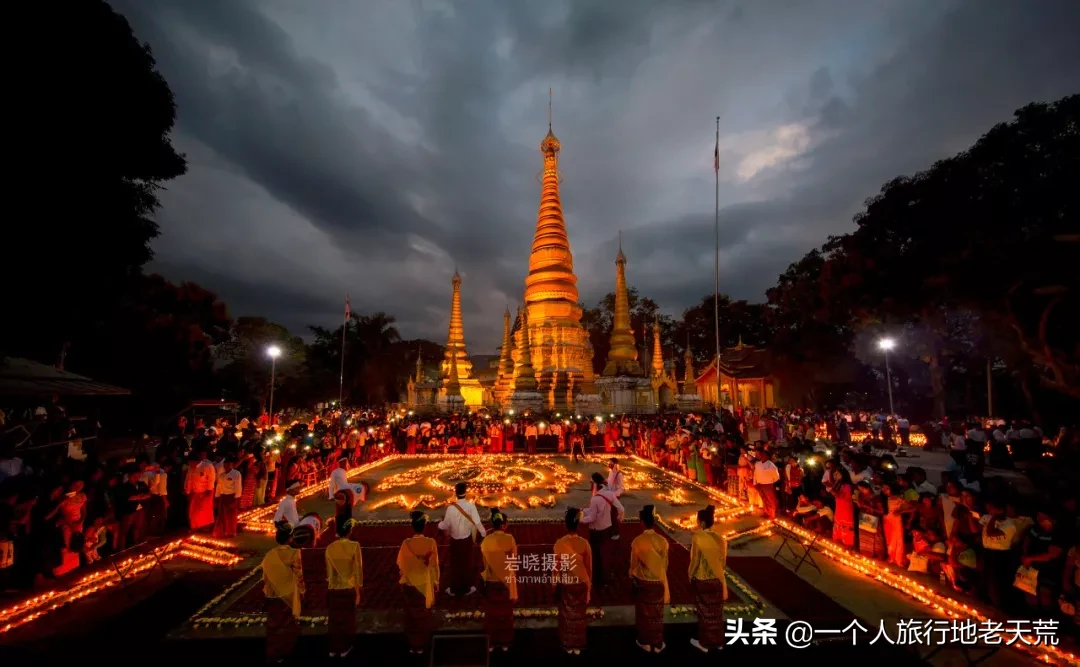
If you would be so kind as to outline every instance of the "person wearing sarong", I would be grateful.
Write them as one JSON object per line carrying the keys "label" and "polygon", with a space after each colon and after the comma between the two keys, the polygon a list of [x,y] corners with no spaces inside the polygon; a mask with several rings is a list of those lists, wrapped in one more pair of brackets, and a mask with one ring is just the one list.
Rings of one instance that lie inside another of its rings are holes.
{"label": "person wearing sarong", "polygon": [[857,485],[854,501],[859,511],[859,521],[857,533],[860,552],[867,557],[875,559],[884,559],[887,553],[883,519],[886,509],[883,496],[874,493],[869,482],[864,481]]}
{"label": "person wearing sarong", "polygon": [[517,545],[513,536],[505,532],[507,517],[496,508],[491,511],[491,522],[494,530],[486,536],[481,544],[481,552],[483,560],[483,570],[482,577],[485,589],[485,627],[489,642],[489,653],[499,648],[503,651],[508,651],[514,636],[514,603],[519,599],[515,573],[518,557]]}
{"label": "person wearing sarong", "polygon": [[835,501],[833,524],[833,540],[848,548],[854,547],[856,535],[855,516],[853,497],[853,490],[854,486],[846,469],[839,465],[832,473],[833,478],[832,491]]}
{"label": "person wearing sarong", "polygon": [[607,579],[611,574],[604,569],[604,562],[610,552],[613,516],[620,521],[625,512],[623,505],[606,486],[606,481],[602,474],[598,472],[592,474],[592,495],[589,505],[583,509],[581,521],[590,527],[589,541],[592,552],[592,583],[598,591],[608,583]]}
{"label": "person wearing sarong", "polygon": [[234,468],[234,460],[230,458],[224,461],[222,471],[218,476],[215,492],[217,507],[213,533],[214,537],[235,537],[237,532],[237,523],[240,498],[243,491],[243,484],[241,473]]}
{"label": "person wearing sarong", "polygon": [[250,509],[254,504],[256,481],[254,454],[248,453],[240,462],[236,467],[240,472],[243,481],[242,488],[242,492],[239,498],[239,510],[245,510]]}
{"label": "person wearing sarong", "polygon": [[188,514],[189,526],[193,532],[214,524],[214,491],[217,475],[214,464],[207,460],[207,452],[204,450],[193,456],[188,468],[184,486],[185,493],[188,497]]}
{"label": "person wearing sarong", "polygon": [[[618,460],[613,457],[609,459],[610,472],[606,480],[606,486],[616,498],[620,498],[624,490],[624,475],[619,467]],[[612,523],[611,521],[612,540],[620,540],[620,523],[618,510],[612,505],[611,510]],[[610,430],[614,432],[616,428],[611,428]]]}
{"label": "person wearing sarong", "polygon": [[577,534],[580,518],[579,509],[571,507],[567,509],[565,520],[568,533],[557,540],[554,546],[554,558],[557,571],[552,578],[555,589],[554,596],[557,606],[558,636],[562,649],[569,654],[578,655],[586,645],[587,623],[587,606],[591,598],[592,572],[592,552],[589,542]]}
{"label": "person wearing sarong", "polygon": [[646,505],[640,512],[640,519],[645,528],[644,532],[635,538],[631,544],[630,557],[630,574],[634,590],[635,612],[635,622],[637,630],[636,644],[646,652],[660,653],[665,648],[664,637],[664,607],[670,600],[667,576],[669,541],[653,529],[655,521],[654,505]]}
{"label": "person wearing sarong", "polygon": [[450,581],[445,593],[451,597],[474,594],[477,588],[471,584],[475,575],[473,568],[473,552],[477,535],[484,537],[486,533],[474,504],[466,500],[467,484],[460,481],[455,487],[456,498],[447,508],[444,518],[438,525],[439,530],[446,531],[450,537],[449,556]]}
{"label": "person wearing sarong", "polygon": [[282,663],[294,649],[300,633],[299,619],[304,588],[301,552],[290,545],[292,530],[286,521],[277,525],[276,540],[279,546],[267,553],[262,562],[263,581],[267,615],[266,626],[266,650],[267,660],[272,663]]}
{"label": "person wearing sarong", "polygon": [[727,541],[713,530],[715,507],[710,505],[697,512],[698,531],[693,534],[691,548],[689,570],[689,580],[695,595],[696,614],[698,619],[698,637],[690,640],[692,646],[705,653],[722,648],[724,627],[723,608],[727,593],[726,576]]}
{"label": "person wearing sarong", "polygon": [[338,539],[327,547],[325,553],[327,575],[328,635],[329,654],[331,658],[338,657],[346,657],[352,649],[356,632],[356,611],[360,601],[363,578],[362,558],[360,545],[348,537],[356,522],[351,517],[336,523]]}
{"label": "person wearing sarong", "polygon": [[334,496],[335,508],[334,516],[328,518],[323,529],[316,542],[316,547],[327,547],[339,538],[338,529],[340,525],[353,519],[352,512],[355,496],[351,489],[346,488],[338,491]]}
{"label": "person wearing sarong", "polygon": [[438,554],[438,546],[435,540],[423,535],[427,517],[421,511],[413,511],[410,516],[414,536],[405,540],[399,550],[396,562],[400,572],[400,580],[405,600],[405,610],[404,629],[412,654],[422,654],[429,645],[432,632],[432,608],[440,577]]}

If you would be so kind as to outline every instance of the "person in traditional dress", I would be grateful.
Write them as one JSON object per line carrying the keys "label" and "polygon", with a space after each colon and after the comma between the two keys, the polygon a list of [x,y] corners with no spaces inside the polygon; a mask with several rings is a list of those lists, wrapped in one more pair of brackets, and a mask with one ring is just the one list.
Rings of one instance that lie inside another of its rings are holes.
{"label": "person in traditional dress", "polygon": [[250,509],[254,504],[255,495],[257,483],[255,471],[255,463],[254,454],[248,452],[234,467],[239,470],[243,481],[241,496],[239,498],[239,510],[245,510]]}
{"label": "person in traditional dress", "polygon": [[727,541],[713,530],[715,510],[713,504],[697,512],[698,530],[693,534],[690,554],[689,579],[695,595],[696,613],[698,620],[698,637],[690,640],[691,645],[705,653],[722,648],[724,623],[723,608],[727,593],[725,572],[727,553]]}
{"label": "person in traditional dress", "polygon": [[279,545],[267,553],[262,562],[263,579],[267,613],[266,628],[266,654],[270,663],[282,663],[293,650],[300,633],[299,619],[304,588],[301,553],[290,545],[292,529],[287,522],[277,524],[276,540]]}
{"label": "person in traditional dress", "polygon": [[241,473],[233,467],[234,459],[228,459],[224,462],[223,470],[218,476],[215,492],[217,504],[217,510],[213,533],[214,537],[235,537],[237,532],[238,511],[243,488]]}
{"label": "person in traditional dress", "polygon": [[[609,459],[610,472],[606,480],[606,486],[616,498],[620,498],[624,490],[624,476],[619,466],[617,458],[613,457]],[[611,509],[612,519],[612,540],[619,540],[620,523],[618,513],[613,505]],[[617,429],[609,429],[614,432]]]}
{"label": "person in traditional dress", "polygon": [[341,489],[334,495],[335,509],[334,515],[326,520],[324,527],[317,541],[317,547],[326,547],[339,538],[338,529],[340,525],[353,519],[352,512],[354,500],[354,495],[351,489]]}
{"label": "person in traditional dress", "polygon": [[564,518],[568,533],[557,540],[554,546],[555,563],[558,570],[552,578],[555,589],[554,597],[557,605],[558,634],[561,646],[568,654],[578,655],[586,645],[587,623],[587,608],[591,595],[592,567],[592,552],[589,542],[577,534],[580,517],[578,508],[569,507]]}
{"label": "person in traditional dress", "polygon": [[[581,521],[590,527],[589,541],[592,552],[592,584],[598,590],[607,584],[603,565],[612,532],[612,516],[621,519],[624,515],[625,509],[619,500],[606,487],[606,481],[601,473],[597,472],[592,474],[592,495],[589,505],[583,509]],[[611,509],[616,509],[618,513],[613,513]]]}
{"label": "person in traditional dress", "polygon": [[400,580],[405,600],[405,616],[404,629],[412,654],[422,654],[429,644],[432,631],[432,608],[440,577],[438,554],[438,546],[435,540],[423,535],[427,520],[421,511],[413,511],[410,517],[415,536],[405,539],[399,550],[396,562],[401,575]]}
{"label": "person in traditional dress", "polygon": [[292,480],[287,483],[285,491],[286,494],[279,503],[274,515],[273,520],[275,524],[285,521],[292,527],[296,526],[300,521],[297,509],[295,495],[299,492],[301,485],[300,480]]}
{"label": "person in traditional dress", "polygon": [[444,518],[438,525],[439,530],[447,532],[450,538],[449,556],[450,562],[450,583],[445,592],[452,597],[476,593],[476,587],[472,585],[473,575],[473,548],[478,535],[484,537],[486,533],[475,505],[465,499],[468,485],[464,482],[458,482],[455,487],[456,499],[448,506]]}
{"label": "person in traditional dress", "polygon": [[363,570],[360,544],[350,538],[350,532],[355,524],[355,520],[351,518],[336,523],[337,540],[331,543],[325,550],[328,589],[327,594],[328,616],[328,640],[330,657],[346,657],[352,649],[356,632],[356,611],[360,601],[363,582]]}
{"label": "person in traditional dress", "polygon": [[659,653],[665,648],[664,637],[664,607],[670,600],[667,576],[669,540],[654,531],[654,505],[646,505],[640,512],[640,519],[645,528],[644,532],[636,537],[631,544],[630,557],[630,574],[633,585],[637,634],[636,644],[644,651]]}
{"label": "person in traditional dress", "polygon": [[503,652],[508,651],[514,636],[514,604],[518,598],[515,569],[518,557],[517,545],[513,536],[504,531],[508,518],[495,507],[491,512],[491,520],[493,531],[486,536],[481,544],[481,550],[484,568],[482,576],[485,588],[485,626],[489,641],[489,653],[499,647]]}
{"label": "person in traditional dress", "polygon": [[188,517],[191,530],[196,531],[214,523],[214,490],[217,474],[213,463],[207,460],[207,452],[204,450],[192,457],[192,461],[198,461],[189,465],[186,477],[184,490],[188,498]]}

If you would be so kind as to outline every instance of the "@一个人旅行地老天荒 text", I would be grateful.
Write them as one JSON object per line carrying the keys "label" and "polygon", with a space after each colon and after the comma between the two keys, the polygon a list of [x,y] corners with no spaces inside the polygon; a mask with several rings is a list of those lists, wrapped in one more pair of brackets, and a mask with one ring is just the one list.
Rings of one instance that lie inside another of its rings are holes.
{"label": "@\u4e00\u4e2a\u4eba\u65c5\u884c\u5730\u8001\u5929\u8352 text", "polygon": [[880,622],[876,628],[864,626],[859,620],[854,620],[843,627],[816,627],[805,621],[791,621],[783,628],[778,626],[777,619],[763,618],[746,619],[730,618],[726,620],[726,644],[777,645],[781,642],[795,648],[805,648],[816,642],[850,640],[853,645],[885,643],[904,646],[934,646],[948,644],[972,646],[1056,646],[1059,642],[1057,634],[1060,622],[1051,619],[1043,620],[980,621],[961,619],[901,619],[893,623]]}

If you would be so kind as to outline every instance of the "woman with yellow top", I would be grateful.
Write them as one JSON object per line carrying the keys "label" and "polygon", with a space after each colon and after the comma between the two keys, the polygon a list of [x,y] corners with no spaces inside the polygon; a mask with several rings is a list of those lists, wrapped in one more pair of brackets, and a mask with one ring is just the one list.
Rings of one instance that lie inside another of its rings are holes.
{"label": "woman with yellow top", "polygon": [[292,652],[300,633],[299,618],[301,611],[301,601],[304,591],[301,552],[289,545],[293,530],[286,521],[277,525],[276,541],[280,545],[268,552],[262,562],[263,579],[267,613],[266,630],[267,641],[266,648],[268,661],[280,663]]}
{"label": "woman with yellow top", "polygon": [[437,542],[423,535],[427,520],[423,512],[413,511],[410,516],[414,536],[405,540],[400,547],[397,559],[397,564],[401,573],[400,581],[405,599],[405,618],[404,629],[410,644],[410,653],[422,654],[429,644],[432,631],[432,608],[440,577]]}
{"label": "woman with yellow top", "polygon": [[555,589],[555,599],[558,611],[557,622],[559,640],[562,647],[568,654],[578,655],[586,645],[587,621],[587,606],[590,600],[592,581],[592,553],[589,541],[577,534],[581,514],[577,508],[571,507],[566,511],[565,522],[568,533],[557,540],[554,546],[555,563],[557,569],[552,578]]}
{"label": "woman with yellow top", "polygon": [[664,607],[670,600],[667,576],[669,540],[653,530],[655,521],[653,505],[646,505],[640,512],[640,519],[645,528],[644,532],[632,541],[630,553],[630,574],[634,590],[637,645],[645,651],[659,653],[665,648],[664,637]]}
{"label": "woman with yellow top", "polygon": [[727,593],[725,572],[727,552],[727,541],[712,530],[715,509],[712,504],[697,512],[698,531],[693,534],[690,557],[689,578],[696,600],[696,612],[698,620],[698,637],[690,640],[691,645],[703,652],[722,648],[724,623],[723,608]]}
{"label": "woman with yellow top", "polygon": [[356,610],[359,603],[363,584],[363,570],[360,544],[348,538],[355,522],[352,518],[336,523],[338,539],[328,546],[325,551],[328,588],[327,594],[328,616],[328,640],[330,657],[346,657],[352,649],[356,630]]}
{"label": "woman with yellow top", "polygon": [[483,559],[483,570],[482,577],[485,588],[485,626],[489,639],[489,653],[498,647],[507,652],[512,643],[514,635],[514,604],[518,598],[515,569],[511,564],[517,563],[518,552],[516,542],[513,536],[504,531],[508,518],[496,508],[491,510],[491,522],[494,530],[486,536],[480,545]]}

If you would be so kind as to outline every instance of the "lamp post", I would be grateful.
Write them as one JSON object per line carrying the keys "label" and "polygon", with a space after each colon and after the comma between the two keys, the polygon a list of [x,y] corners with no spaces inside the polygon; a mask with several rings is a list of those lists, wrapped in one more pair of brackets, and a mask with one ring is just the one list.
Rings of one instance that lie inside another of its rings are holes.
{"label": "lamp post", "polygon": [[273,403],[274,389],[276,370],[276,360],[281,354],[281,349],[275,345],[271,345],[267,350],[267,355],[272,359],[271,383],[269,397],[268,414],[270,427],[273,427]]}
{"label": "lamp post", "polygon": [[883,338],[878,343],[878,347],[884,352],[886,369],[886,374],[889,403],[890,416],[895,415],[893,400],[893,396],[891,380],[891,372],[889,362],[889,351],[895,347],[895,341],[890,338]]}

